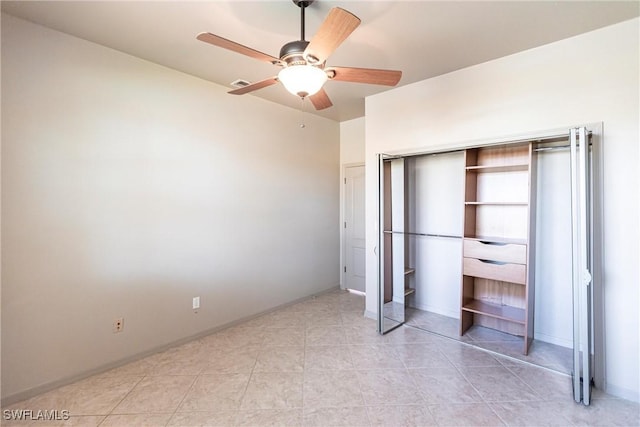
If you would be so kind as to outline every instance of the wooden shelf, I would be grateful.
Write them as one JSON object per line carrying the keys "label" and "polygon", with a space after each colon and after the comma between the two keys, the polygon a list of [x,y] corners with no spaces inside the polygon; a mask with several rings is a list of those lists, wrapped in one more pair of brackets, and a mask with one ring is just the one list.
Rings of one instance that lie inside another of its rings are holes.
{"label": "wooden shelf", "polygon": [[528,163],[516,163],[518,164],[502,165],[485,165],[467,166],[465,171],[472,172],[484,173],[503,172],[528,171],[529,165]]}
{"label": "wooden shelf", "polygon": [[404,274],[407,275],[415,273],[415,269],[411,268],[405,268]]}
{"label": "wooden shelf", "polygon": [[415,289],[413,288],[405,288],[405,292],[404,293],[405,297],[410,295],[414,293],[415,293]]}
{"label": "wooden shelf", "polygon": [[462,307],[462,310],[488,316],[521,324],[525,324],[525,310],[519,308],[508,306],[491,304],[476,300],[472,300]]}
{"label": "wooden shelf", "polygon": [[527,238],[510,238],[494,236],[485,236],[469,235],[463,237],[464,239],[485,242],[504,244],[527,244]]}

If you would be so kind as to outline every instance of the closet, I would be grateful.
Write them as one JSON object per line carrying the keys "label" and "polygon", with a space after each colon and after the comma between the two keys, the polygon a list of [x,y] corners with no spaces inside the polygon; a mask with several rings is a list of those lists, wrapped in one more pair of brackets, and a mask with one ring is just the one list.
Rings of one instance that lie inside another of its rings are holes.
{"label": "closet", "polygon": [[[597,128],[595,139],[589,130],[581,128],[529,137],[460,145],[417,153],[379,154],[378,238],[379,332],[385,333],[403,324],[429,330],[473,345],[572,374],[575,380],[574,397],[588,404],[590,382],[579,379],[594,377],[592,356],[595,349],[602,349],[601,340],[593,342],[594,333],[602,326],[600,275],[599,254],[599,146],[601,128]],[[602,370],[602,355],[597,355],[595,376]]]}

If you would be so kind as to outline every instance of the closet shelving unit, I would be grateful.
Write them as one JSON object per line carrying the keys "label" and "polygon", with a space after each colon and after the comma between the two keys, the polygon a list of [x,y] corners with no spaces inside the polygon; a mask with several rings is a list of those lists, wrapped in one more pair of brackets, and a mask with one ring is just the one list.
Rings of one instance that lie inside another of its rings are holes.
{"label": "closet shelving unit", "polygon": [[533,317],[534,285],[529,266],[533,265],[533,238],[535,234],[533,216],[535,200],[533,155],[531,143],[524,143],[465,149],[465,188],[462,275],[461,294],[460,335],[464,334],[474,324],[491,328],[523,337],[523,353],[527,355],[529,343],[533,338]]}

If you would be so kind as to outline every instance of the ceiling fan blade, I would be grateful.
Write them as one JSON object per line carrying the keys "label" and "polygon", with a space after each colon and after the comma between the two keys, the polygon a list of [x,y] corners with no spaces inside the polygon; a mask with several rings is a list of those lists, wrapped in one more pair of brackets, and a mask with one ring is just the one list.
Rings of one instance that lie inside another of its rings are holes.
{"label": "ceiling fan blade", "polygon": [[260,89],[270,86],[274,84],[279,83],[277,77],[270,77],[272,78],[265,79],[234,90],[228,92],[229,94],[240,95],[244,94]]}
{"label": "ceiling fan blade", "polygon": [[315,94],[310,96],[309,97],[316,110],[322,110],[330,107],[333,105],[326,92],[323,88]]}
{"label": "ceiling fan blade", "polygon": [[402,71],[363,68],[345,67],[333,67],[333,66],[326,69],[329,75],[330,77],[333,71],[334,76],[329,78],[333,80],[349,82],[362,83],[391,86],[395,86],[399,81],[402,76]]}
{"label": "ceiling fan blade", "polygon": [[331,9],[329,14],[317,32],[311,40],[304,53],[304,58],[311,58],[310,62],[323,63],[337,48],[359,25],[361,21],[358,17],[343,9],[336,7]]}
{"label": "ceiling fan blade", "polygon": [[272,56],[221,37],[210,33],[205,32],[199,34],[197,37],[198,40],[238,53],[245,55],[258,60],[268,62],[274,64],[278,64],[280,60]]}

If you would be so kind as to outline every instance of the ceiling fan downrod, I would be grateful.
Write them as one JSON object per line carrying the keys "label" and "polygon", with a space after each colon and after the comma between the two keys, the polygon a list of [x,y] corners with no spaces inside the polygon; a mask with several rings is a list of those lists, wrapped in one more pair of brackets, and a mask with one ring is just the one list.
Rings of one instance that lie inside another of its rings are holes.
{"label": "ceiling fan downrod", "polygon": [[305,41],[305,8],[312,4],[314,0],[292,0],[294,4],[296,4],[301,10],[301,28],[300,33],[301,31],[300,41]]}
{"label": "ceiling fan downrod", "polygon": [[301,35],[300,40],[297,40],[286,43],[280,50],[280,60],[289,66],[292,65],[303,65],[311,61],[309,61],[302,56],[309,42],[305,40],[305,10],[309,5],[313,3],[313,0],[292,0],[301,10]]}

